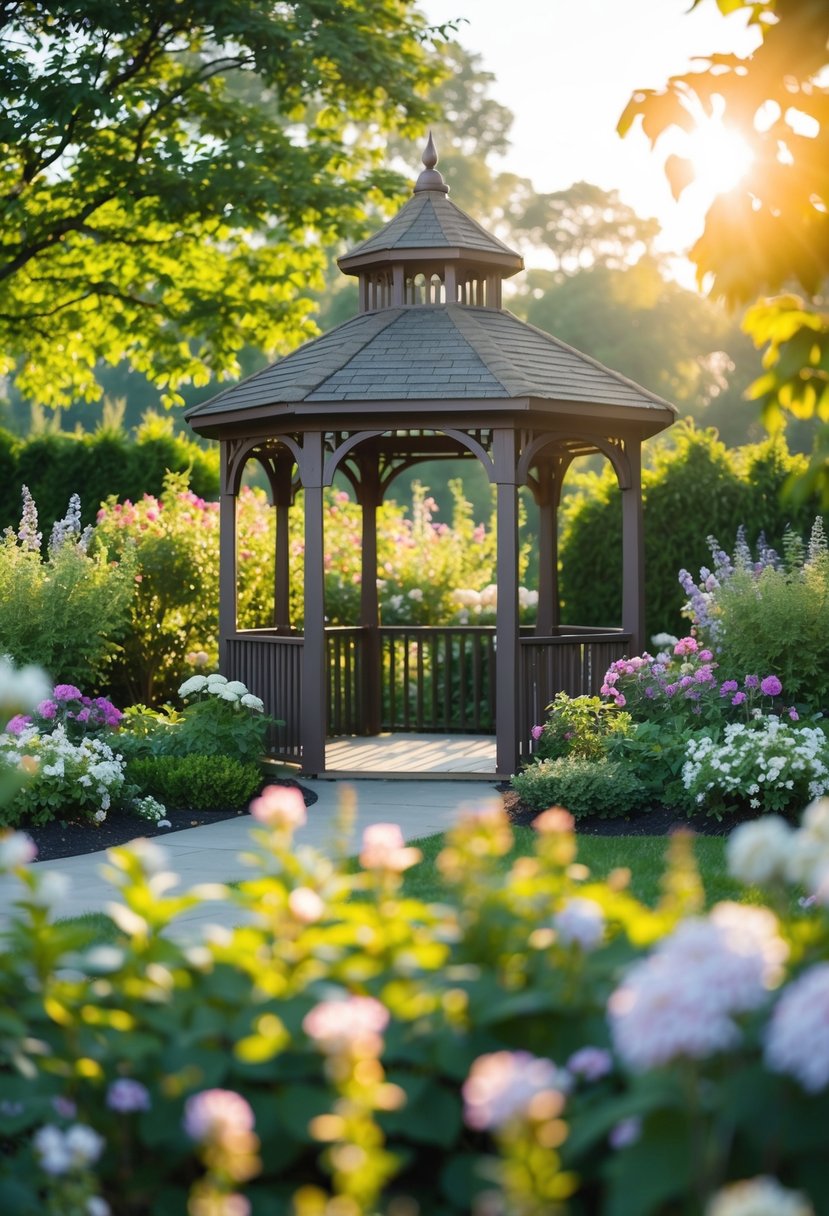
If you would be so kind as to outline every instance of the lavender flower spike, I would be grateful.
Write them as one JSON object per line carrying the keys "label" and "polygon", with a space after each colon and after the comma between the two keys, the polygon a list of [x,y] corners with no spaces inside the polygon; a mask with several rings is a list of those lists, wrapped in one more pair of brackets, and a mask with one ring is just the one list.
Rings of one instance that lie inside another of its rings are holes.
{"label": "lavender flower spike", "polygon": [[38,530],[38,516],[35,502],[27,486],[23,484],[22,491],[23,507],[18,535],[18,539],[25,550],[39,552],[42,540],[42,534]]}

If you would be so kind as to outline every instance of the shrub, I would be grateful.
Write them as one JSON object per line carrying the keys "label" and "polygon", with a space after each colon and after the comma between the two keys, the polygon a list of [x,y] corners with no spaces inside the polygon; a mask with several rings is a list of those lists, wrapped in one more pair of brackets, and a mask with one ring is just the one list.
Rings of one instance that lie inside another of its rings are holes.
{"label": "shrub", "polygon": [[[780,495],[789,474],[804,467],[804,457],[790,455],[781,436],[756,446],[727,450],[712,429],[698,430],[687,420],[672,427],[667,442],[653,447],[643,477],[647,634],[667,628],[677,633],[681,626],[682,597],[676,586],[676,571],[684,564],[694,568],[707,562],[706,535],[734,535],[741,522],[746,524],[752,544],[763,531],[771,545],[780,546],[787,526],[803,531],[819,506],[816,497],[797,506]],[[564,497],[560,554],[563,619],[573,624],[614,625],[621,620],[621,500],[615,476],[609,467],[600,475],[584,475],[567,483],[574,492]]]}
{"label": "shrub", "polygon": [[77,742],[86,737],[100,737],[109,734],[120,725],[124,715],[105,697],[89,698],[72,684],[57,684],[49,688],[48,695],[41,699],[30,714],[17,716],[6,724],[5,728],[8,732],[17,734],[29,726],[35,726],[39,734],[50,734],[61,725],[70,741]]}
{"label": "shrub", "polygon": [[552,806],[563,806],[577,818],[594,815],[604,818],[623,817],[642,808],[644,799],[641,785],[629,765],[604,757],[597,760],[590,760],[575,756],[565,756],[552,760],[543,760],[532,764],[512,778],[511,785],[523,803],[535,810],[542,810]]}
{"label": "shrub", "polygon": [[263,782],[258,764],[245,764],[228,756],[189,754],[182,756],[162,755],[128,760],[126,769],[128,780],[144,793],[156,798],[166,806],[182,810],[236,809],[244,807]]}
{"label": "shrub", "polygon": [[38,663],[48,670],[55,680],[95,688],[103,685],[118,644],[128,631],[133,590],[133,567],[129,553],[115,563],[102,545],[93,555],[88,552],[89,532],[80,532],[80,503],[74,494],[66,517],[55,524],[46,558],[42,557],[36,505],[24,485],[24,510],[17,536],[9,529],[0,543],[0,652],[5,652],[19,663]]}
{"label": "shrub", "polygon": [[106,819],[108,810],[121,791],[124,781],[124,766],[122,760],[102,738],[83,738],[73,743],[61,724],[50,733],[42,734],[34,727],[25,728],[19,735],[0,734],[0,762],[7,773],[28,762],[33,776],[5,808],[0,808],[0,822],[11,825],[44,824],[56,819],[71,821],[77,819],[98,824]]}
{"label": "shrub", "polygon": [[604,755],[610,742],[615,736],[629,733],[631,726],[630,715],[619,711],[614,704],[601,701],[599,697],[583,696],[572,698],[560,691],[548,708],[548,716],[544,724],[533,728],[533,736],[536,741],[534,756],[536,760],[552,759],[572,755],[587,759],[597,759]]}
{"label": "shrub", "polygon": [[749,807],[758,812],[787,811],[829,790],[829,740],[822,730],[814,726],[789,724],[774,716],[753,720],[749,725],[737,723],[725,726],[722,741],[700,733],[688,742],[682,776],[688,809],[704,807],[709,815],[719,816],[727,811]]}
{"label": "shrub", "polygon": [[104,950],[85,944],[77,926],[51,922],[54,875],[30,865],[31,844],[20,834],[0,840],[0,863],[18,892],[0,968],[0,1000],[3,1008],[0,1203],[5,1212],[92,1212],[105,1200],[115,1216],[177,1216],[189,1211],[421,1213],[461,1216],[477,1211],[552,1214],[572,1195],[568,1211],[653,1216],[668,1212],[827,1211],[824,1131],[829,1093],[829,921],[822,901],[799,907],[787,881],[816,892],[829,864],[829,800],[808,808],[801,830],[747,824],[729,843],[732,869],[744,882],[767,882],[768,907],[721,903],[704,915],[689,841],[672,839],[662,902],[650,910],[624,890],[624,874],[599,883],[579,864],[572,819],[558,810],[539,819],[534,851],[502,869],[514,841],[504,813],[485,810],[466,816],[449,832],[438,862],[447,890],[439,905],[427,905],[402,893],[400,873],[416,859],[388,824],[366,836],[358,870],[293,845],[291,829],[305,817],[300,794],[269,790],[252,805],[258,824],[247,851],[248,878],[222,893],[238,907],[240,926],[194,945],[176,941],[177,916],[202,904],[207,892],[169,891],[166,853],[151,840],[109,852],[118,941]]}
{"label": "shrub", "polygon": [[702,567],[698,585],[684,569],[679,576],[688,597],[687,614],[699,632],[710,639],[722,666],[737,674],[770,671],[779,677],[788,698],[816,709],[826,702],[829,674],[829,552],[821,517],[816,518],[807,546],[792,532],[783,539],[784,559],[764,543],[754,558],[741,528],[732,558],[722,550],[714,537],[708,539],[713,555],[713,570]]}

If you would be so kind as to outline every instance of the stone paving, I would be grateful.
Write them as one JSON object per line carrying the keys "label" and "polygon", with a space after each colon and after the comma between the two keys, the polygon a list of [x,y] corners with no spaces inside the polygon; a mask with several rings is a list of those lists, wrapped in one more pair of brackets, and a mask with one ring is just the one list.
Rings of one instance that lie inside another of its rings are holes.
{"label": "stone paving", "polygon": [[[302,779],[302,784],[316,793],[319,800],[308,808],[308,823],[296,834],[296,843],[309,844],[325,851],[335,840],[337,813],[343,791],[354,790],[357,814],[354,831],[355,853],[364,827],[377,822],[398,822],[407,841],[445,830],[464,809],[501,800],[493,781],[363,779],[346,781]],[[237,855],[244,850],[252,820],[243,816],[154,838],[168,850],[170,869],[176,872],[184,889],[198,883],[235,881],[245,876],[246,868]],[[58,918],[105,911],[115,892],[100,874],[106,859],[106,851],[38,863],[38,869],[63,873],[70,881],[69,891],[54,912]],[[239,911],[228,903],[212,902],[191,910],[176,920],[175,936],[195,940],[211,925],[230,927],[239,923]],[[16,879],[0,875],[0,927],[6,921],[11,905],[21,890]]]}

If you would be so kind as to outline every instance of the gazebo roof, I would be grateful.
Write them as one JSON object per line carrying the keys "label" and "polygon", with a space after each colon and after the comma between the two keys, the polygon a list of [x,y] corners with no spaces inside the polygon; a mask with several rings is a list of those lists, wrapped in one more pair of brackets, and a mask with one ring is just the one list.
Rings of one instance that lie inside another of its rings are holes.
{"label": "gazebo roof", "polygon": [[522,321],[508,311],[449,304],[430,308],[394,308],[362,313],[208,401],[187,411],[187,417],[194,425],[227,413],[306,403],[433,400],[461,401],[537,399],[539,403],[554,401],[626,407],[645,412],[675,410],[668,402],[550,335]]}

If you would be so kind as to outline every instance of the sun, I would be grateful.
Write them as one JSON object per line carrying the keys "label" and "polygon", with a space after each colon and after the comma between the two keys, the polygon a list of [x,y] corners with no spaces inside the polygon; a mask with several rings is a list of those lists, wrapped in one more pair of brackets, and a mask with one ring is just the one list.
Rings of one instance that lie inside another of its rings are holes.
{"label": "sun", "polygon": [[691,163],[694,175],[694,183],[701,194],[710,197],[727,192],[735,188],[751,167],[754,157],[750,146],[740,133],[715,119],[698,122],[693,131],[685,133],[682,148],[676,150]]}

